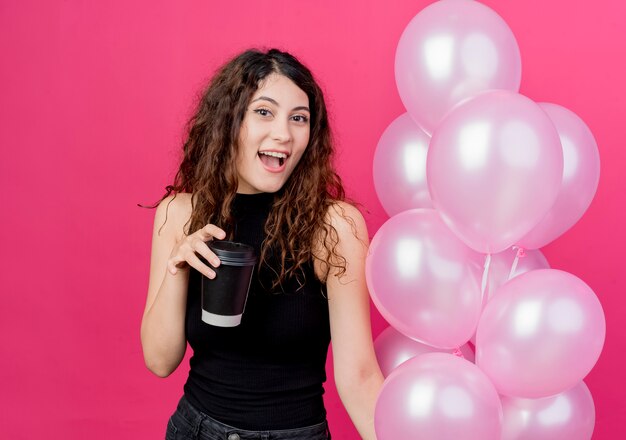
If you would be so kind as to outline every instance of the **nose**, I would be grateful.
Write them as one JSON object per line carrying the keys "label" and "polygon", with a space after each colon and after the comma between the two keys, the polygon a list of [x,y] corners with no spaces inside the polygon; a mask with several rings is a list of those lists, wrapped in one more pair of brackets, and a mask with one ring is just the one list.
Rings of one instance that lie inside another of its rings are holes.
{"label": "nose", "polygon": [[271,135],[273,140],[281,143],[285,143],[290,141],[292,137],[290,128],[289,121],[287,121],[276,119],[272,126],[272,131]]}

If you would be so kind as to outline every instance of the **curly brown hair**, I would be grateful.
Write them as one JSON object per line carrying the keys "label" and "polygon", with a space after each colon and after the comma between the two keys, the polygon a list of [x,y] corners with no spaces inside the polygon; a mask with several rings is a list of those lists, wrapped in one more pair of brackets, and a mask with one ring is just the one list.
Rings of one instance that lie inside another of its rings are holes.
{"label": "curly brown hair", "polygon": [[[339,269],[339,276],[346,272],[346,260],[337,253],[338,235],[329,218],[328,209],[338,201],[346,200],[342,182],[332,165],[334,150],[323,93],[309,69],[288,53],[273,49],[264,52],[253,48],[240,54],[220,68],[211,80],[187,126],[189,134],[183,146],[183,158],[172,185],[166,186],[166,194],[149,209],[153,208],[172,193],[186,192],[193,193],[191,217],[185,226],[188,231],[196,231],[211,222],[225,230],[229,239],[233,238],[234,222],[231,213],[231,206],[238,187],[238,176],[235,163],[238,147],[239,133],[247,107],[262,81],[273,73],[283,75],[295,83],[308,96],[311,113],[309,142],[302,157],[283,187],[276,193],[273,206],[265,225],[266,238],[262,246],[260,265],[267,261],[269,250],[276,248],[280,263],[280,269],[272,289],[294,275],[299,280],[304,265],[315,259],[320,261],[325,272],[324,281],[331,266]],[[325,258],[315,255],[314,243],[322,243],[326,253]]]}

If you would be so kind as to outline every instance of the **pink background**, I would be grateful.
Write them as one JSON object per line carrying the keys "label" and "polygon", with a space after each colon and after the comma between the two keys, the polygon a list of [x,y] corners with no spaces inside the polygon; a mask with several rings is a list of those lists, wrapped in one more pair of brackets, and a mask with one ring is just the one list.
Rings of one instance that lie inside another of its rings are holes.
{"label": "pink background", "polygon": [[[364,205],[371,236],[387,218],[375,195],[371,169],[376,142],[388,124],[404,111],[395,87],[393,71],[395,46],[405,25],[429,1],[208,2],[3,0],[0,4],[0,186],[4,191],[0,242],[3,248],[0,275],[0,430],[2,438],[142,439],[163,438],[166,422],[180,396],[187,369],[185,363],[167,380],[156,378],[144,367],[138,331],[147,288],[153,211],[135,206],[156,201],[172,178],[186,120],[191,111],[193,99],[217,65],[248,46],[276,46],[293,52],[311,67],[325,89],[339,148],[339,168],[351,196]],[[626,217],[620,206],[624,201],[623,148],[626,32],[622,21],[626,7],[619,1],[533,0],[518,2],[485,1],[507,21],[519,41],[523,65],[522,92],[533,99],[558,103],[581,115],[596,136],[603,164],[598,193],[587,214],[575,227],[543,251],[553,267],[575,273],[593,288],[603,304],[607,320],[607,338],[602,357],[586,380],[595,400],[598,417],[594,439],[616,439],[626,416],[623,379],[626,342],[623,257]],[[331,375],[326,386],[330,425],[336,439],[358,438],[337,397]],[[375,336],[387,325],[376,312],[372,313]]]}

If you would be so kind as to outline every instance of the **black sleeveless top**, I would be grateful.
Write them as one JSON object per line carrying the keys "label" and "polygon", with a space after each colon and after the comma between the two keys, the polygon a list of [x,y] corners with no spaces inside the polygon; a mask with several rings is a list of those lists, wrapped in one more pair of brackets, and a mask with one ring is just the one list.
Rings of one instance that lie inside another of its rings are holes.
{"label": "black sleeveless top", "polygon": [[[305,282],[301,284],[295,278],[288,281],[274,291],[270,290],[278,265],[277,260],[270,255],[269,264],[255,270],[241,324],[236,327],[225,328],[208,325],[201,320],[200,273],[190,268],[186,320],[186,336],[194,353],[191,359],[189,376],[184,388],[186,398],[198,409],[222,423],[248,430],[274,430],[298,428],[323,422],[326,415],[322,396],[324,392],[322,384],[326,381],[325,365],[330,339],[328,308],[325,286],[316,279],[312,262],[308,264],[303,272]],[[235,240],[253,246],[259,258],[264,235],[264,224],[270,211],[274,194],[263,193],[259,194],[237,194],[233,204],[233,216],[235,220]]]}

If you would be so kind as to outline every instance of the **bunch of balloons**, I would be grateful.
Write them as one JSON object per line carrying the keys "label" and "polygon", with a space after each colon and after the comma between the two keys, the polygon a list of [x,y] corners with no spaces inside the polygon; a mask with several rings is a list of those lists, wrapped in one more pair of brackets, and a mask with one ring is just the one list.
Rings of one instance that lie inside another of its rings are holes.
{"label": "bunch of balloons", "polygon": [[[400,439],[591,439],[595,417],[593,400],[582,380],[595,365],[605,340],[605,319],[600,302],[589,286],[572,274],[550,268],[539,248],[556,239],[578,221],[590,204],[598,184],[600,168],[598,149],[591,131],[576,114],[556,104],[538,103],[518,93],[521,79],[521,56],[515,37],[503,19],[487,6],[473,0],[441,0],[426,7],[408,24],[399,41],[395,61],[396,84],[407,112],[393,121],[380,138],[374,158],[374,180],[377,194],[390,219],[375,233],[366,264],[366,276],[373,302],[391,326],[375,340],[375,348],[386,379],[376,405],[375,424],[378,440]],[[475,360],[468,341],[475,342]]]}

